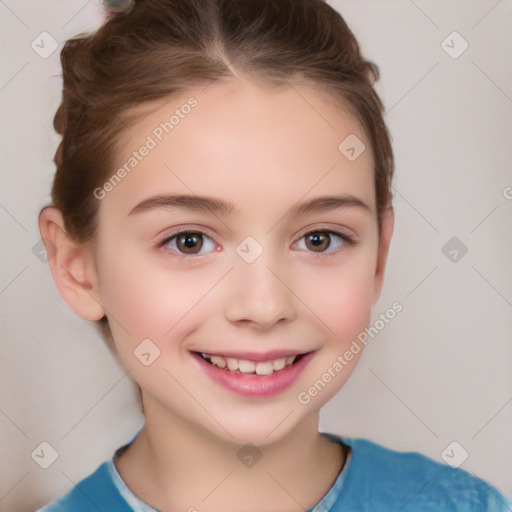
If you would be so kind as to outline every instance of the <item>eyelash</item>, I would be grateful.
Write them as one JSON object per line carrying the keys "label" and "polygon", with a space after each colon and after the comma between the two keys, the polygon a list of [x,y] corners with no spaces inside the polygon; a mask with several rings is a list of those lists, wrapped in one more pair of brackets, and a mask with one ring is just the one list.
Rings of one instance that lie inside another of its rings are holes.
{"label": "eyelash", "polygon": [[[200,235],[205,236],[213,241],[212,237],[211,237],[199,230],[183,230],[170,235],[160,242],[158,243],[158,247],[164,251],[176,253],[178,256],[186,261],[194,260],[201,256],[200,254],[190,255],[183,254],[172,249],[166,249],[165,246],[171,241],[178,238],[183,235]],[[314,229],[316,230],[311,230],[302,235],[299,239],[300,240],[310,235],[319,233],[333,235],[339,237],[342,241],[343,245],[347,245],[349,247],[355,246],[357,242],[355,238],[349,235],[328,229]],[[316,258],[326,258],[335,256],[341,251],[339,250],[328,252],[320,252],[308,251]]]}

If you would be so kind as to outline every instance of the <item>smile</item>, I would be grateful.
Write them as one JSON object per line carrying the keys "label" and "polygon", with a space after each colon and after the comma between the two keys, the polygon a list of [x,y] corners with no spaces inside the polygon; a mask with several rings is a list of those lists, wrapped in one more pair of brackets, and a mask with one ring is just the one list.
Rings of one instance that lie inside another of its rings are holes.
{"label": "smile", "polygon": [[294,383],[312,359],[316,351],[306,353],[296,354],[282,352],[262,354],[211,354],[204,352],[191,352],[194,359],[205,376],[218,385],[234,393],[250,398],[268,398],[282,392]]}
{"label": "smile", "polygon": [[238,372],[242,374],[252,375],[267,376],[291,366],[306,354],[288,356],[265,361],[257,361],[245,359],[239,359],[231,357],[223,357],[223,356],[200,353],[199,355],[209,363],[219,368],[232,372]]}

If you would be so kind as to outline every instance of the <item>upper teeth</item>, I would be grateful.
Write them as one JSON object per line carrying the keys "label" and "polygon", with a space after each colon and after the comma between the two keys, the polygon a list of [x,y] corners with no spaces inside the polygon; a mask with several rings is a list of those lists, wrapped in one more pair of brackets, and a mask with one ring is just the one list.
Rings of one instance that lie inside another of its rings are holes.
{"label": "upper teeth", "polygon": [[242,359],[238,359],[229,357],[226,358],[221,356],[201,353],[201,356],[209,361],[214,365],[220,368],[226,368],[231,371],[239,371],[244,374],[270,375],[275,371],[281,370],[286,366],[290,366],[295,360],[297,356],[292,356],[265,361],[254,361]]}

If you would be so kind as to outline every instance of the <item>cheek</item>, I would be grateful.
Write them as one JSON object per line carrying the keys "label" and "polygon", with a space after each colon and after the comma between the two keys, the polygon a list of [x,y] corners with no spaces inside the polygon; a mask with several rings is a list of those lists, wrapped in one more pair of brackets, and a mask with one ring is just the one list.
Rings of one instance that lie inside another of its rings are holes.
{"label": "cheek", "polygon": [[323,274],[317,273],[314,280],[315,285],[309,292],[306,303],[324,324],[327,337],[331,339],[336,339],[340,346],[344,346],[357,336],[369,324],[373,298],[373,274],[370,260],[360,265],[344,269],[340,267],[332,272]]}
{"label": "cheek", "polygon": [[170,270],[173,264],[165,265],[165,261],[149,262],[143,265],[144,256],[132,248],[124,258],[106,257],[102,259],[100,280],[101,284],[101,298],[111,320],[111,329],[119,351],[130,352],[144,339],[149,338],[164,352],[173,339],[184,339],[197,323],[196,318],[208,302],[209,293],[222,274],[221,269],[197,270],[191,273],[174,269]]}
{"label": "cheek", "polygon": [[351,286],[346,282],[344,287],[339,287],[334,290],[332,285],[330,290],[318,296],[315,302],[318,306],[319,316],[329,328],[331,337],[333,336],[342,342],[351,339],[359,333],[367,324],[370,318],[371,304],[371,296],[366,289],[362,287],[360,281]]}

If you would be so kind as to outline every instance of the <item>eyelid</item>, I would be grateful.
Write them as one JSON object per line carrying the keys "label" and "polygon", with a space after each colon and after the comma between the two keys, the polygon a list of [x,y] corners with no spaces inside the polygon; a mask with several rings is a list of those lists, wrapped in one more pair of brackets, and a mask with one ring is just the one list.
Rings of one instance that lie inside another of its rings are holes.
{"label": "eyelid", "polygon": [[[167,234],[157,244],[158,248],[168,253],[172,253],[180,258],[188,260],[199,258],[201,256],[207,256],[213,252],[219,252],[219,245],[215,236],[211,235],[210,230],[204,226],[190,226],[184,225],[176,228]],[[186,233],[195,233],[203,235],[212,240],[218,249],[205,254],[193,254],[189,255],[180,253],[165,247],[173,238]],[[343,240],[343,245],[347,248],[351,247],[357,244],[359,240],[356,236],[346,233],[340,228],[336,228],[324,226],[313,225],[303,230],[301,235],[296,238],[292,245],[295,245],[308,234],[319,232],[324,232],[332,235],[337,236]],[[338,250],[326,252],[303,251],[316,257],[329,257],[337,255],[343,248]]]}
{"label": "eyelid", "polygon": [[302,234],[297,239],[301,238],[306,235],[313,232],[328,232],[336,234],[344,238],[351,239],[357,242],[358,238],[354,230],[349,228],[338,225],[334,225],[330,224],[329,225],[320,223],[321,224],[314,224],[300,231]]}
{"label": "eyelid", "polygon": [[304,251],[316,258],[323,258],[336,257],[343,251],[355,246],[360,241],[355,236],[345,233],[341,230],[332,228],[322,227],[313,227],[313,228],[306,230],[297,240],[294,244],[295,245],[307,235],[314,233],[325,233],[339,237],[342,241],[342,247],[336,250],[326,252]]}
{"label": "eyelid", "polygon": [[[172,254],[177,257],[182,259],[189,260],[197,259],[201,256],[208,256],[208,255],[219,251],[219,246],[215,236],[212,236],[209,229],[205,227],[193,227],[184,225],[174,229],[168,233],[156,244],[159,250],[161,250],[168,254]],[[212,242],[216,245],[216,249],[206,254],[192,254],[188,255],[183,253],[178,252],[166,247],[167,244],[173,239],[180,235],[188,233],[195,233],[203,235],[212,240]]]}
{"label": "eyelid", "polygon": [[355,231],[347,226],[342,226],[338,224],[329,224],[321,223],[319,224],[313,224],[307,227],[300,231],[300,236],[298,236],[296,240],[298,240],[308,234],[316,232],[327,232],[335,234],[348,241],[355,243],[359,242],[359,237]]}
{"label": "eyelid", "polygon": [[[212,233],[210,229],[204,226],[198,225],[182,225],[172,228],[163,230],[155,237],[161,240],[157,245],[162,245],[177,235],[184,233],[199,233],[207,236],[217,243],[216,239],[216,235]],[[161,233],[165,233],[162,239],[162,237]]]}

